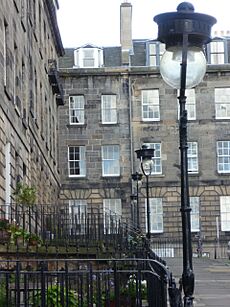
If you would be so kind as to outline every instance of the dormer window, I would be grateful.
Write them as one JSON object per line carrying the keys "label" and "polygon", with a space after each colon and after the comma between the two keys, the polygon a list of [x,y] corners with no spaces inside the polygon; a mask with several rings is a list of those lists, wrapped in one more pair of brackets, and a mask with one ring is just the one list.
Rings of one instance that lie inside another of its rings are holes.
{"label": "dormer window", "polygon": [[165,44],[161,43],[157,41],[150,41],[148,42],[147,43],[147,57],[146,61],[148,66],[158,66],[160,65],[160,61],[162,56],[165,51]]}
{"label": "dormer window", "polygon": [[92,45],[86,45],[84,46],[79,48],[74,51],[74,58],[75,68],[93,68],[102,67],[103,65],[103,52],[102,48],[97,47]]}
{"label": "dormer window", "polygon": [[212,64],[219,65],[228,63],[228,51],[227,44],[228,40],[226,39],[218,38],[214,38],[207,46],[207,52],[208,64]]}

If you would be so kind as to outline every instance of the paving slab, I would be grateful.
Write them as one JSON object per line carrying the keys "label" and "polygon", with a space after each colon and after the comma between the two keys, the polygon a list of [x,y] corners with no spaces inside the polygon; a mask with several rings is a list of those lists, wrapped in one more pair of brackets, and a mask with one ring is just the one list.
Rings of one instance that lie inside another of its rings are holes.
{"label": "paving slab", "polygon": [[[226,259],[220,259],[198,258],[193,258],[193,264],[195,276],[194,307],[208,306],[211,307],[213,306],[218,307],[230,307],[230,261]],[[183,266],[182,258],[167,258],[166,261],[169,268],[172,271],[177,283],[182,273],[182,264]]]}

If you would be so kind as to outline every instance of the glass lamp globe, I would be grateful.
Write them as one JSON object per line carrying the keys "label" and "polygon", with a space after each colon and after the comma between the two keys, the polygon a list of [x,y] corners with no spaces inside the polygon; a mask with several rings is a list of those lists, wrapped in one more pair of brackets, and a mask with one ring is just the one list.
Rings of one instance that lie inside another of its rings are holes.
{"label": "glass lamp globe", "polygon": [[[181,84],[181,74],[182,52],[182,48],[178,46],[174,47],[169,47],[163,55],[161,59],[160,66],[160,72],[164,81],[172,87],[180,90]],[[205,74],[206,70],[206,59],[203,52],[201,48],[195,47],[188,47],[187,54],[187,61],[186,84],[186,88],[190,88],[194,87],[201,82]]]}
{"label": "glass lamp globe", "polygon": [[142,169],[143,173],[147,176],[151,175],[154,165],[154,161],[151,159],[144,159],[142,162]]}

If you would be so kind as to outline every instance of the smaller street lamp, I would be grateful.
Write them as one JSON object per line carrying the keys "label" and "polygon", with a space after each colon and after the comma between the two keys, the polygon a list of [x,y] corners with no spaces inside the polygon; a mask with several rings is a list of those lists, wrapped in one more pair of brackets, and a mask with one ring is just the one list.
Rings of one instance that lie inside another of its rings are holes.
{"label": "smaller street lamp", "polygon": [[137,172],[133,174],[132,175],[132,179],[135,183],[136,181],[136,192],[133,196],[133,200],[137,201],[136,202],[136,211],[135,209],[136,217],[136,224],[138,229],[140,229],[140,220],[139,203],[139,187],[141,186],[142,174],[141,174]]}
{"label": "smaller street lamp", "polygon": [[146,148],[148,147],[145,145],[143,145],[141,149],[135,151],[137,155],[137,157],[140,161],[140,166],[142,171],[146,178],[146,194],[147,214],[147,239],[150,240],[150,213],[149,194],[149,176],[151,175],[154,164],[153,158],[154,156],[154,149],[150,148]]}

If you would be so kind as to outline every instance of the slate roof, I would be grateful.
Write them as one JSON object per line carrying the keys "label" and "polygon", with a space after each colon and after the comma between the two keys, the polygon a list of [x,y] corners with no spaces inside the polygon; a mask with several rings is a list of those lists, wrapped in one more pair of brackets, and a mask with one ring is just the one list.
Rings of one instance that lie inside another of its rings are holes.
{"label": "slate roof", "polygon": [[[118,67],[122,66],[121,61],[121,48],[120,46],[108,47],[98,47],[90,44],[91,48],[92,46],[103,49],[104,65],[104,67]],[[133,40],[133,53],[131,56],[131,65],[134,66],[146,66],[146,42],[149,40]],[[75,48],[66,48],[65,51],[65,55],[61,58],[59,60],[59,68],[73,68],[74,66],[74,50],[81,48],[79,47]],[[81,47],[83,48],[89,46],[88,44],[85,45]]]}

